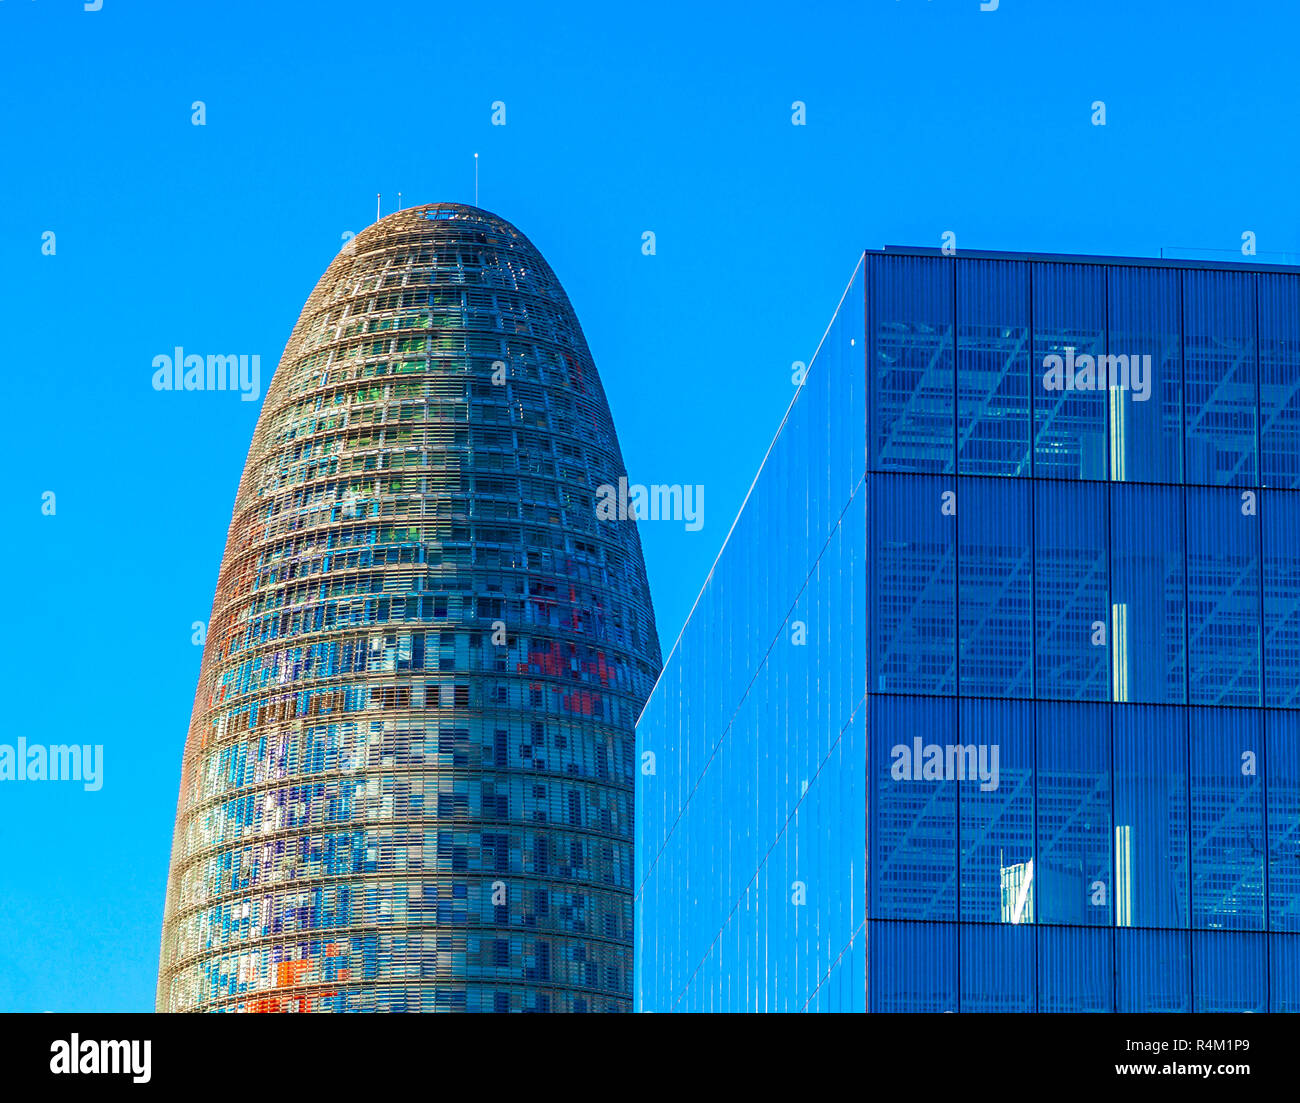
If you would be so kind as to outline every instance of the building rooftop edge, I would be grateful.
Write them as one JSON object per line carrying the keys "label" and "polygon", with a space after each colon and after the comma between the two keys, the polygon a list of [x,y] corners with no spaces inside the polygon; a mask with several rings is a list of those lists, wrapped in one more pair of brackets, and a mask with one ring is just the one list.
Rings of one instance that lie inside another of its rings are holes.
{"label": "building rooftop edge", "polygon": [[946,254],[940,247],[885,245],[878,249],[866,248],[863,253],[870,255],[950,256],[960,259],[977,259],[1058,263],[1103,264],[1119,266],[1280,273],[1300,273],[1300,265],[1277,264],[1244,259],[1240,261],[1223,261],[1171,258],[1130,257],[1086,254],[1051,253],[1023,251],[959,249]]}

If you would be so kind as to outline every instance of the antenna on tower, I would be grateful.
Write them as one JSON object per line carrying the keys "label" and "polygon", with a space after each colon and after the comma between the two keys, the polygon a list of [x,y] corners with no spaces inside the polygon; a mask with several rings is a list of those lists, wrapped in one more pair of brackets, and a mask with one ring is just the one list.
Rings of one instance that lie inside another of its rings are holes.
{"label": "antenna on tower", "polygon": [[479,163],[478,161],[479,155],[476,151],[474,154],[475,164],[475,205],[477,208],[479,200],[478,198],[479,192]]}
{"label": "antenna on tower", "polygon": [[380,220],[381,216],[380,202],[381,200],[381,193],[377,193],[376,218],[376,222]]}

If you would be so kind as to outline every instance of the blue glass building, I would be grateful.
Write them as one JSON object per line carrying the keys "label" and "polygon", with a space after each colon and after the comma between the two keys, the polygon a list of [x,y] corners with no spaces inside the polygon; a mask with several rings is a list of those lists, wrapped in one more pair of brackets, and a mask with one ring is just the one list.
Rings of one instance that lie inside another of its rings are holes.
{"label": "blue glass building", "polygon": [[888,249],[864,254],[637,727],[635,1006],[642,1011],[1298,1011],[1300,999],[1300,268]]}

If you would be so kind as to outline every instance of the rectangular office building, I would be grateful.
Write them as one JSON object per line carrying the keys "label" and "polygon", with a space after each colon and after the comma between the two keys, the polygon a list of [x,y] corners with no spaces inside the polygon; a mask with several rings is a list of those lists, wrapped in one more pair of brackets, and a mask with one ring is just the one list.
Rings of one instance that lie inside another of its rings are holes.
{"label": "rectangular office building", "polygon": [[1300,1011],[1300,268],[892,249],[864,254],[637,727],[635,1006],[642,1011]]}

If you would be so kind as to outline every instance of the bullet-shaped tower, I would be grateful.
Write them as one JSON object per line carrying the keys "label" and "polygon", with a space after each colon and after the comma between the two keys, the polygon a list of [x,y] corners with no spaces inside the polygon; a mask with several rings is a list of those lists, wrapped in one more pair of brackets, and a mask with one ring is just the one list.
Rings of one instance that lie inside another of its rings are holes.
{"label": "bullet-shaped tower", "polygon": [[626,474],[605,396],[574,310],[550,267],[526,237],[505,220],[472,206],[438,204],[402,209],[359,233],[335,258],[308,299],[269,387],[239,487],[216,591],[184,758],[165,912],[157,1003],[165,1011],[611,1011],[631,1008],[634,724],[661,664],[636,521],[599,519],[597,497]]}

